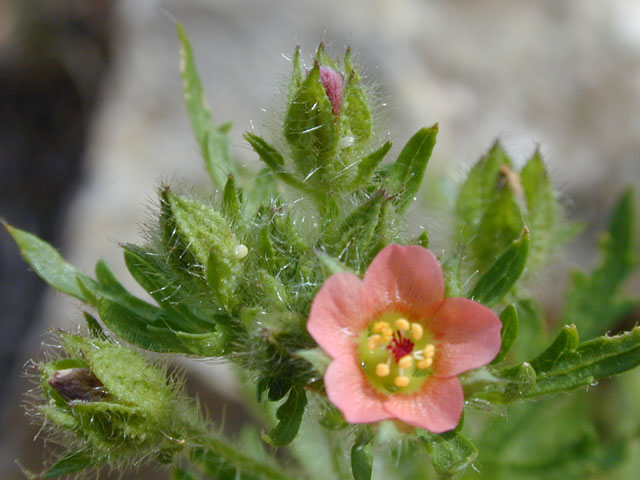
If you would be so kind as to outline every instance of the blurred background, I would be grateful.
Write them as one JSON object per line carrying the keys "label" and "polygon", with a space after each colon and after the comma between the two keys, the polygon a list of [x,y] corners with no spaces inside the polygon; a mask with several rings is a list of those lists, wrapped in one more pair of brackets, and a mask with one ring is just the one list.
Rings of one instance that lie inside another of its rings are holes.
{"label": "blurred background", "polygon": [[[381,135],[388,135],[399,147],[420,127],[440,122],[440,135],[428,172],[427,191],[436,178],[452,186],[498,137],[520,165],[540,146],[570,219],[585,222],[587,228],[535,287],[552,322],[568,267],[590,268],[596,259],[594,240],[616,198],[628,184],[640,191],[640,3],[636,0],[515,1],[487,0],[326,0],[319,2],[292,0],[140,0],[126,3],[106,0],[0,0],[0,217],[53,243],[71,263],[90,274],[97,259],[104,258],[126,285],[139,292],[124,266],[117,241],[140,242],[140,228],[153,210],[155,190],[161,181],[195,185],[196,191],[210,188],[183,106],[174,21],[181,21],[189,34],[216,122],[233,121],[234,154],[243,165],[257,165],[257,159],[240,137],[249,128],[268,135],[276,129],[267,119],[284,108],[279,104],[289,71],[289,57],[297,44],[310,55],[321,40],[336,57],[350,44],[380,100]],[[32,386],[22,367],[32,358],[38,358],[52,328],[76,329],[82,315],[78,302],[49,290],[24,264],[9,236],[0,232],[0,478],[9,480],[23,478],[13,460],[37,471],[46,456],[37,425],[30,425],[23,412],[23,392]],[[224,419],[231,433],[249,416],[234,400],[234,376],[218,364],[183,362],[190,373],[189,389],[197,393],[214,419]],[[412,213],[413,221],[428,226],[441,253],[446,229],[438,209],[429,210],[429,194]],[[121,478],[159,478],[142,470]],[[638,274],[627,287],[640,292]]]}

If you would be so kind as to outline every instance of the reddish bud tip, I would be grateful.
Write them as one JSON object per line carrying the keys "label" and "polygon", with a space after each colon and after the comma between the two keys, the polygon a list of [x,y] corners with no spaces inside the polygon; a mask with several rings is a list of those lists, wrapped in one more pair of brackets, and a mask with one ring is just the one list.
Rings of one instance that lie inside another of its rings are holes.
{"label": "reddish bud tip", "polygon": [[344,82],[343,75],[332,68],[327,66],[320,66],[320,75],[322,84],[329,99],[332,106],[332,111],[335,117],[340,113],[343,97],[343,90]]}

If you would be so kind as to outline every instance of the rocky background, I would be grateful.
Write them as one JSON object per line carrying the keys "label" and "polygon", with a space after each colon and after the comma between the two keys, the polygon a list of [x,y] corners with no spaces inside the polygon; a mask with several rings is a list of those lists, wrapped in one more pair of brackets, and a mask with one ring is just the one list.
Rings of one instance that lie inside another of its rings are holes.
{"label": "rocky background", "polygon": [[[97,258],[105,259],[127,286],[135,288],[124,267],[116,241],[136,241],[154,203],[155,189],[161,181],[210,187],[182,103],[174,22],[181,21],[189,33],[216,121],[233,121],[234,154],[245,165],[257,165],[257,159],[241,138],[243,130],[254,129],[267,135],[276,128],[267,120],[282,109],[278,102],[288,78],[288,57],[298,43],[310,54],[322,40],[337,57],[350,44],[380,99],[381,136],[389,136],[399,148],[419,128],[439,121],[441,131],[427,177],[444,180],[445,192],[498,137],[517,162],[522,162],[540,146],[571,219],[586,222],[585,231],[536,285],[552,320],[567,266],[590,267],[594,260],[594,239],[617,195],[630,183],[640,194],[640,4],[635,0],[502,1],[498,0],[325,0],[321,2],[293,0],[143,0],[124,2],[101,0],[0,0],[0,216],[55,243],[70,261],[90,274]],[[75,328],[81,317],[77,302],[47,290],[22,262],[8,236],[0,233],[0,477],[9,480],[23,478],[13,460],[37,470],[43,459],[43,441],[32,439],[39,429],[29,424],[19,403],[30,382],[21,373],[26,360],[39,355],[49,327]],[[234,406],[233,376],[218,365],[184,362],[192,373],[190,387],[197,391],[214,419],[225,417],[231,431],[248,418],[242,409]],[[414,209],[415,222],[428,225],[441,252],[445,232],[442,209],[430,209],[435,195],[426,195]],[[141,471],[125,475],[127,479],[157,478]],[[629,288],[640,291],[637,274]]]}

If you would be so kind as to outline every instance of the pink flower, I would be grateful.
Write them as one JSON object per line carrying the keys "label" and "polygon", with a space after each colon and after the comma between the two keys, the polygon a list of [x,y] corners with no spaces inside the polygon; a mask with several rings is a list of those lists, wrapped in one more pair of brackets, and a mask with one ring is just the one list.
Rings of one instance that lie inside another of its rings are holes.
{"label": "pink flower", "polygon": [[464,402],[462,387],[456,375],[488,363],[497,355],[501,344],[501,322],[494,313],[483,305],[464,298],[444,298],[444,283],[442,271],[436,257],[430,250],[417,246],[401,246],[393,244],[386,247],[373,259],[362,280],[354,274],[343,272],[331,276],[320,289],[312,305],[307,327],[310,334],[332,359],[325,373],[324,382],[329,400],[340,409],[349,423],[365,423],[393,419],[437,433],[454,429],[459,422]]}
{"label": "pink flower", "polygon": [[343,88],[344,80],[341,73],[328,66],[320,66],[320,77],[322,85],[332,106],[332,112],[334,116],[337,116],[340,112],[342,106],[343,96]]}

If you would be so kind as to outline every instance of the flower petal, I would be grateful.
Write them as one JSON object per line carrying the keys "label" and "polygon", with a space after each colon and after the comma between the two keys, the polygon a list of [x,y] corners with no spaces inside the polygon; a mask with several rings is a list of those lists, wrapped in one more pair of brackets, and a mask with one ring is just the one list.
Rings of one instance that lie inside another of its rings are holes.
{"label": "flower petal", "polygon": [[390,414],[407,424],[422,428],[434,433],[441,433],[455,428],[459,421],[463,407],[464,398],[461,385],[457,377],[445,378],[429,377],[420,391],[409,395],[391,395],[384,401],[384,409]]}
{"label": "flower petal", "polygon": [[500,329],[502,325],[499,319],[490,309],[472,300],[461,298],[447,298],[432,318],[427,320],[427,327],[433,335],[438,344],[434,361],[434,375],[438,377],[448,377],[457,375],[470,369],[479,367],[488,363],[497,355],[501,345]]}
{"label": "flower petal", "polygon": [[329,365],[325,373],[324,380],[326,392],[329,399],[343,414],[348,423],[367,423],[393,418],[383,407],[383,397],[372,389],[360,367],[357,363],[355,357],[349,358],[343,356]]}
{"label": "flower petal", "polygon": [[333,358],[352,352],[359,331],[364,328],[367,321],[362,314],[360,295],[362,282],[356,275],[346,272],[342,272],[331,276],[324,284],[314,299],[307,324],[307,329],[315,341]]}
{"label": "flower petal", "polygon": [[363,280],[362,299],[364,312],[370,317],[374,317],[385,311],[396,310],[421,318],[431,315],[441,303],[444,297],[444,284],[442,270],[434,254],[429,250],[419,246],[402,246],[391,244],[381,250],[371,263],[366,272]]}

